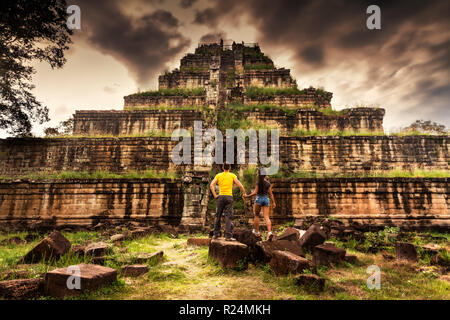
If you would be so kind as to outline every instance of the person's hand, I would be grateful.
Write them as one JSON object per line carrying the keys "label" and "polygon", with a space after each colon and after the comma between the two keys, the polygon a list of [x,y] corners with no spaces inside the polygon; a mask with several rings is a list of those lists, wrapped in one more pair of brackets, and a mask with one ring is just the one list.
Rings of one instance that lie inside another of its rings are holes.
{"label": "person's hand", "polygon": [[276,207],[276,203],[274,201],[272,205],[273,209],[277,208]]}
{"label": "person's hand", "polygon": [[216,199],[219,197],[216,195],[213,196],[215,200]]}
{"label": "person's hand", "polygon": [[245,202],[247,195],[246,194],[242,194],[242,197]]}

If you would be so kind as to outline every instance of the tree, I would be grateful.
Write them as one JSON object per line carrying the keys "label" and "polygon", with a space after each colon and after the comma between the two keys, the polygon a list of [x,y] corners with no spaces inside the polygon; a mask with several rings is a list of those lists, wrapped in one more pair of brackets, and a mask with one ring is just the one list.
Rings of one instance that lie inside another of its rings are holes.
{"label": "tree", "polygon": [[74,123],[74,118],[72,117],[66,120],[62,121],[61,121],[57,127],[49,127],[43,130],[46,137],[51,137],[63,135],[70,135],[73,133]]}
{"label": "tree", "polygon": [[32,76],[35,71],[31,65],[32,61],[45,61],[53,68],[61,68],[66,61],[64,57],[64,51],[68,49],[72,32],[66,25],[67,13],[66,14],[67,5],[65,0],[2,0],[2,9],[0,13],[0,129],[6,129],[9,133],[19,136],[29,135],[31,131],[33,122],[41,123],[48,121],[48,108],[37,101],[31,91],[34,87],[31,82]]}
{"label": "tree", "polygon": [[428,134],[439,135],[443,135],[448,134],[448,131],[447,131],[445,126],[429,120],[427,121],[420,120],[416,120],[416,121],[407,127],[403,129],[402,130],[402,131],[407,132],[419,132]]}

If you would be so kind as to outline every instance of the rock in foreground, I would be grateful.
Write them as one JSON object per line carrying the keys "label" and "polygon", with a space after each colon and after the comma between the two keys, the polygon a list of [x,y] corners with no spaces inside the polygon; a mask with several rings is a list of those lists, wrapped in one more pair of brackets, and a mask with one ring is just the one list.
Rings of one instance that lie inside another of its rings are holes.
{"label": "rock in foreground", "polygon": [[0,281],[0,297],[4,299],[16,299],[14,300],[23,299],[29,299],[36,298],[42,295],[44,291],[44,279],[15,279],[17,280]]}
{"label": "rock in foreground", "polygon": [[144,264],[137,264],[133,265],[127,265],[122,267],[121,270],[121,274],[125,276],[132,277],[137,277],[148,272],[149,270],[148,266]]}
{"label": "rock in foreground", "polygon": [[322,265],[329,266],[329,265],[343,261],[347,252],[343,249],[337,247],[332,244],[326,243],[328,244],[319,245],[314,248],[313,255],[313,262],[315,266]]}
{"label": "rock in foreground", "polygon": [[208,255],[213,259],[219,263],[222,268],[245,269],[248,267],[248,259],[249,251],[248,246],[242,243],[235,241],[228,241],[217,239],[219,240],[212,240],[209,247],[209,251]]}
{"label": "rock in foreground", "polygon": [[406,243],[399,242],[395,243],[395,251],[397,260],[405,260],[409,262],[413,262],[414,263],[418,261],[418,258],[416,249],[414,245],[410,243]]}
{"label": "rock in foreground", "polygon": [[189,238],[187,241],[187,245],[198,246],[209,246],[211,240],[208,238]]}
{"label": "rock in foreground", "polygon": [[297,285],[309,291],[323,291],[325,286],[325,279],[322,278],[317,275],[313,274],[302,274],[297,277],[294,280],[296,284]]}
{"label": "rock in foreground", "polygon": [[305,255],[303,251],[299,241],[279,240],[270,241],[258,242],[256,247],[257,251],[255,255],[257,261],[264,263],[270,262],[272,258],[273,252],[277,250],[290,252],[298,256],[305,257]]}
{"label": "rock in foreground", "polygon": [[25,263],[32,263],[39,262],[42,260],[48,261],[52,258],[58,259],[69,251],[71,247],[70,241],[65,238],[61,233],[57,231],[53,231],[49,236],[45,238],[41,241],[29,252],[21,259]]}
{"label": "rock in foreground", "polygon": [[312,224],[300,239],[300,245],[304,248],[311,250],[316,246],[321,244],[325,241],[327,237],[325,232],[319,224]]}
{"label": "rock in foreground", "polygon": [[[108,285],[117,279],[117,271],[114,269],[92,264],[81,264],[67,268],[56,269],[47,273],[45,277],[45,283],[46,293],[50,296],[57,298],[63,298],[66,296],[73,296],[78,295],[87,290],[95,290],[103,286]],[[77,288],[76,276],[79,276],[79,288]]]}
{"label": "rock in foreground", "polygon": [[310,268],[311,266],[310,262],[304,258],[289,252],[277,250],[273,252],[271,261],[270,262],[271,269],[273,270],[276,275],[280,275],[295,274],[300,273],[304,270]]}

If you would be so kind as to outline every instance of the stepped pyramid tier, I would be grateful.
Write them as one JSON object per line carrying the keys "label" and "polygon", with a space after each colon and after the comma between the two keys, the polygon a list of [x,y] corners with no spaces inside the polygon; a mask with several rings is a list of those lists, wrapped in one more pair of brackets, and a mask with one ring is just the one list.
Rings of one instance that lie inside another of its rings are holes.
{"label": "stepped pyramid tier", "polygon": [[[179,68],[159,76],[159,90],[131,94],[124,98],[124,110],[77,110],[74,115],[73,136],[41,138],[16,138],[0,139],[0,226],[8,224],[21,225],[39,224],[84,226],[106,221],[117,223],[131,219],[157,224],[178,225],[186,230],[196,230],[204,228],[212,212],[208,185],[219,166],[206,163],[175,163],[172,159],[173,152],[181,139],[172,139],[171,134],[177,129],[193,130],[195,121],[202,121],[202,134],[206,129],[257,128],[279,129],[279,174],[272,179],[277,207],[270,212],[274,223],[299,222],[320,217],[332,217],[347,223],[356,222],[369,228],[395,225],[407,228],[450,228],[449,168],[450,160],[450,139],[448,135],[439,136],[421,135],[389,136],[383,133],[384,108],[358,107],[336,111],[331,108],[332,93],[310,87],[299,90],[288,69],[277,68],[272,60],[263,53],[257,44],[234,43],[226,46],[223,42],[199,45],[195,51],[182,58]],[[243,174],[255,170],[247,163],[232,165],[242,181],[249,177]],[[195,161],[198,147],[190,141],[190,159]],[[247,212],[236,210],[241,221],[251,219]],[[239,154],[234,152],[235,164]],[[270,138],[267,149],[271,151]]]}

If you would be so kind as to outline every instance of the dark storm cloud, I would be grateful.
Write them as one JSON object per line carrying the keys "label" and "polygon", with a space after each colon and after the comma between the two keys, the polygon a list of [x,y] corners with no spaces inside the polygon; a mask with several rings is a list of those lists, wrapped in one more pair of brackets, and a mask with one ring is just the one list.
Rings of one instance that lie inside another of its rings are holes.
{"label": "dark storm cloud", "polygon": [[185,9],[192,7],[197,1],[198,0],[180,0],[180,6]]}
{"label": "dark storm cloud", "polygon": [[[398,96],[400,104],[404,102],[413,109],[422,110],[419,105],[427,101],[433,101],[429,114],[446,114],[444,122],[450,123],[448,115],[450,83],[449,79],[450,57],[450,0],[375,1],[312,0],[308,1],[296,0],[249,0],[245,1],[237,0],[226,1],[216,0],[211,2],[207,8],[196,12],[194,23],[216,28],[231,20],[236,21],[237,17],[243,18],[243,23],[252,25],[257,31],[257,40],[267,52],[272,48],[289,50],[293,55],[295,69],[303,74],[310,72],[331,71],[340,63],[355,64],[365,62],[366,70],[354,69],[359,81],[348,86],[352,79],[339,79],[341,87],[357,87],[361,92],[373,89],[385,89],[390,97]],[[381,9],[381,30],[367,30],[366,25],[366,8],[372,4],[378,4]],[[431,77],[427,90],[411,91],[425,83]],[[414,95],[415,100],[400,100]]]}
{"label": "dark storm cloud", "polygon": [[80,6],[81,12],[82,28],[74,34],[83,38],[102,52],[110,55],[124,64],[134,76],[140,85],[146,85],[149,80],[154,80],[158,72],[165,68],[166,63],[185,50],[191,41],[179,32],[180,22],[171,12],[158,9],[148,14],[134,15],[124,12],[119,0],[111,1],[95,1],[83,0],[71,2]]}
{"label": "dark storm cloud", "polygon": [[206,34],[201,37],[200,42],[205,43],[219,42],[221,38],[222,39],[226,39],[226,34],[223,32],[218,32],[214,33],[210,33]]}

